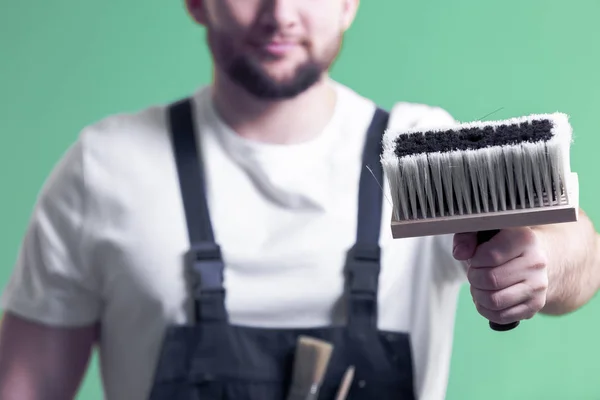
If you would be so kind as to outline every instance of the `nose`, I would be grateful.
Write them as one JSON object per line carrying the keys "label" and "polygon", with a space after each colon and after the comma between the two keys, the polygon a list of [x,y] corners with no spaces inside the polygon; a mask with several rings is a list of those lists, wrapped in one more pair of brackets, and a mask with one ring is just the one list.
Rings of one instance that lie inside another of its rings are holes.
{"label": "nose", "polygon": [[259,20],[264,27],[270,30],[275,30],[288,29],[294,26],[298,20],[298,10],[296,5],[297,1],[295,0],[265,0],[261,12]]}

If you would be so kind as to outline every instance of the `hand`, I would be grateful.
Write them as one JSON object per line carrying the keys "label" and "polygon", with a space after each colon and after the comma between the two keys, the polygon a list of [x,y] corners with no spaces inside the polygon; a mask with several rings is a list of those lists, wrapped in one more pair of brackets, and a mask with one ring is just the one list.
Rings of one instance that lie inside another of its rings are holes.
{"label": "hand", "polygon": [[505,324],[531,318],[545,306],[548,286],[548,278],[546,257],[536,232],[530,228],[511,228],[499,231],[490,241],[477,245],[476,233],[467,233],[455,234],[453,254],[456,260],[467,261],[468,269],[467,275],[473,300],[479,313],[490,321],[501,324]]}

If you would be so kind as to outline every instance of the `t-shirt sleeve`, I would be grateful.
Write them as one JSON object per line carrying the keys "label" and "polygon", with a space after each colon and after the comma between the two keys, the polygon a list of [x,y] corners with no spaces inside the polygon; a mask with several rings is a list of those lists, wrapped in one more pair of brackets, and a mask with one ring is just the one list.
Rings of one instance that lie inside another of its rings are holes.
{"label": "t-shirt sleeve", "polygon": [[[421,104],[401,102],[394,105],[391,110],[388,128],[397,130],[412,129],[432,129],[442,127],[448,127],[457,123],[453,116],[446,110],[440,107],[437,107]],[[466,281],[466,276],[467,267],[464,262],[456,260],[453,256],[453,235],[447,235],[434,236],[432,241],[437,262],[436,266],[443,269],[443,276],[450,280]]]}
{"label": "t-shirt sleeve", "polygon": [[98,320],[100,312],[99,284],[86,255],[86,191],[83,160],[82,143],[78,140],[66,153],[56,165],[47,179],[37,199],[18,253],[15,266],[1,297],[1,307],[6,311],[10,311],[27,319],[55,326],[81,326],[93,323]]}

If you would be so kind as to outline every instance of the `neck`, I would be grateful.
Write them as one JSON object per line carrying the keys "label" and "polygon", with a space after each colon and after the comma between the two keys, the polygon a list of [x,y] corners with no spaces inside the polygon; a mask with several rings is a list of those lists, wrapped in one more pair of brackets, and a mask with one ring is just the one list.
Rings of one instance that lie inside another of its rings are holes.
{"label": "neck", "polygon": [[329,121],[334,110],[336,99],[335,91],[331,84],[325,76],[309,89],[292,99],[273,101],[264,101],[249,94],[243,89],[225,77],[215,72],[212,95],[215,107],[221,118],[239,135],[246,138],[258,141],[277,144],[292,144],[308,141],[319,135]]}

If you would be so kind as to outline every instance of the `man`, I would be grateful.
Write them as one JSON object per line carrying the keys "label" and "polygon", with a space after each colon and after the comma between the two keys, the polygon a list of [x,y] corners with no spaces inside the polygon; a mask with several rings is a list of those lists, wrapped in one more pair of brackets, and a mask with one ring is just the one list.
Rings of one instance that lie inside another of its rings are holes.
{"label": "man", "polygon": [[[337,55],[343,34],[355,17],[359,0],[186,0],[191,17],[206,28],[215,66],[212,85],[195,93],[190,102],[151,107],[140,112],[113,116],[86,127],[48,179],[37,203],[11,280],[3,296],[4,319],[0,340],[0,396],[1,400],[72,399],[86,368],[92,347],[98,342],[106,399],[115,400],[198,398],[207,399],[284,399],[295,340],[303,332],[329,339],[336,345],[330,371],[321,388],[322,398],[331,398],[347,365],[357,366],[352,392],[356,399],[443,399],[445,395],[456,301],[461,283],[468,280],[477,310],[489,320],[503,324],[530,318],[536,313],[561,314],[577,309],[591,298],[600,285],[598,237],[584,213],[576,224],[505,230],[478,248],[473,234],[393,240],[389,232],[390,205],[378,192],[366,170],[378,171],[376,145],[384,128],[446,125],[453,120],[443,109],[398,102],[389,118],[368,100],[328,78],[327,71]],[[195,258],[185,263],[190,247]]]}

